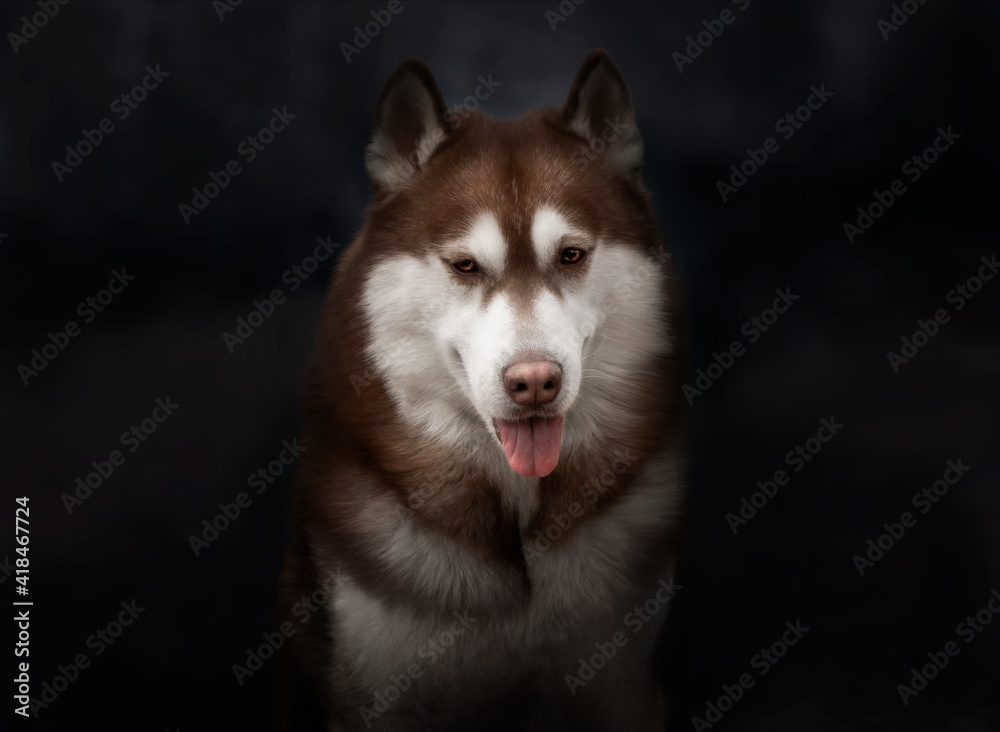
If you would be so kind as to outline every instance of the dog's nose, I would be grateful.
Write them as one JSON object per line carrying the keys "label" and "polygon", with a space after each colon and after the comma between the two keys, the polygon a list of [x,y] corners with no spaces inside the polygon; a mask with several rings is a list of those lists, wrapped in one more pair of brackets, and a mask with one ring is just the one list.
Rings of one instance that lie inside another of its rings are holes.
{"label": "dog's nose", "polygon": [[527,407],[539,407],[553,402],[558,395],[561,387],[562,370],[558,363],[545,360],[513,363],[503,372],[503,380],[506,391],[516,404]]}

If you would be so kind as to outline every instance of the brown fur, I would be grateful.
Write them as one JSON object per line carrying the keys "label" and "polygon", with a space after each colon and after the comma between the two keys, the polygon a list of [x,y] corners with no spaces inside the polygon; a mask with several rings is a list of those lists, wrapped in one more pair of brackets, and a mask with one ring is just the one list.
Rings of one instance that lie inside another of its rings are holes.
{"label": "brown fur", "polygon": [[[364,356],[368,335],[360,305],[364,278],[373,265],[392,253],[418,251],[459,236],[479,210],[495,211],[512,252],[501,285],[516,303],[538,286],[559,287],[542,279],[532,252],[530,213],[543,203],[554,206],[596,237],[627,243],[639,251],[661,251],[662,244],[648,195],[636,176],[621,173],[600,157],[583,169],[568,162],[588,142],[566,127],[579,99],[580,75],[563,110],[536,111],[514,120],[495,121],[478,112],[461,121],[419,172],[420,182],[398,191],[376,190],[361,233],[341,259],[324,305],[321,329],[302,401],[307,424],[302,439],[305,449],[293,488],[293,539],[281,580],[281,615],[287,619],[293,602],[317,588],[320,579],[339,564],[363,588],[389,605],[403,603],[416,612],[445,615],[459,609],[495,615],[522,611],[532,594],[517,517],[502,501],[500,491],[468,456],[452,454],[417,434],[398,419],[381,380],[373,377]],[[667,259],[667,312],[662,314],[676,350],[651,362],[635,377],[634,403],[621,405],[638,416],[629,430],[582,450],[564,451],[554,472],[540,479],[540,503],[526,535],[544,528],[550,515],[567,511],[571,503],[580,501],[580,486],[614,462],[614,451],[626,446],[639,457],[563,536],[561,542],[588,522],[597,521],[622,496],[667,435],[678,435],[682,421],[678,396],[686,364],[678,287]],[[373,493],[389,493],[423,525],[462,544],[506,577],[505,591],[489,608],[445,607],[374,557],[365,527],[356,518]],[[330,697],[329,627],[321,613],[289,640],[289,650],[301,675],[289,680],[315,704],[350,704]],[[678,534],[674,527],[649,538],[632,568],[635,584],[649,583],[675,548]],[[602,59],[589,57],[580,72],[584,79]],[[443,116],[444,105],[434,84],[435,109]],[[401,139],[415,139],[414,130],[400,130]],[[310,700],[298,700],[300,713]]]}

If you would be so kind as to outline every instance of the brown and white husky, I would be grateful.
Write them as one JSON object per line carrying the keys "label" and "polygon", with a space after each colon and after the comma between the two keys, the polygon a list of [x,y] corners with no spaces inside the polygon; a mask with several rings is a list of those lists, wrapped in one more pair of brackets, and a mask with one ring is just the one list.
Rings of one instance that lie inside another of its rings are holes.
{"label": "brown and white husky", "polygon": [[342,730],[662,730],[665,703],[654,673],[653,645],[667,615],[682,507],[681,383],[687,366],[678,285],[641,177],[642,145],[625,81],[603,49],[588,54],[561,109],[537,110],[507,121],[480,114],[451,116],[429,68],[416,58],[398,65],[378,100],[366,161],[374,192],[363,230],[341,258],[324,306],[321,331],[307,378],[302,462],[294,483],[293,540],[282,575],[280,609],[288,634],[290,728]]}

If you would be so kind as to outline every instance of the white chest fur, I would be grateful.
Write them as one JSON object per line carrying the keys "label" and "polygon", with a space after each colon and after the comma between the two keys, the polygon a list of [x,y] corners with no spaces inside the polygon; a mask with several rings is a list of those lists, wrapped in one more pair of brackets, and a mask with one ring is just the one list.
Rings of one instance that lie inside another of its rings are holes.
{"label": "white chest fur", "polygon": [[[648,465],[627,496],[597,518],[573,527],[566,526],[567,516],[553,518],[554,526],[569,532],[565,539],[546,549],[525,552],[532,591],[527,611],[520,615],[498,619],[481,612],[431,618],[410,612],[402,602],[391,608],[348,579],[341,582],[328,608],[335,634],[336,668],[369,694],[373,704],[409,679],[419,690],[405,693],[406,704],[435,689],[478,688],[502,689],[504,683],[529,674],[545,674],[555,683],[576,670],[576,659],[593,653],[595,643],[607,641],[618,631],[631,635],[629,616],[632,607],[643,604],[657,587],[631,587],[629,567],[639,544],[648,533],[677,518],[680,502],[678,458],[666,451]],[[450,602],[464,598],[483,608],[507,581],[462,547],[394,514],[373,503],[368,521],[381,521],[380,532],[386,538],[380,552],[424,590]],[[523,527],[537,506],[537,479],[508,498],[522,508]],[[628,653],[645,653],[656,632],[645,632],[643,648],[636,641]],[[648,621],[658,629],[665,619],[666,612]],[[664,577],[673,568],[664,557]]]}

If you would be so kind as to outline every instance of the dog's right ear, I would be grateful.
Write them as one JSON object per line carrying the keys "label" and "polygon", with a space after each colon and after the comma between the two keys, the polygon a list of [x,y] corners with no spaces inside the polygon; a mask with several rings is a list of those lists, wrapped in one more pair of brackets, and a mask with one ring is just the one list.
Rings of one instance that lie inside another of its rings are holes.
{"label": "dog's right ear", "polygon": [[377,190],[395,191],[404,186],[411,177],[421,170],[433,153],[446,137],[445,117],[447,110],[442,94],[429,68],[419,58],[413,57],[400,63],[386,83],[377,103],[373,122],[374,136],[366,151],[366,167]]}

